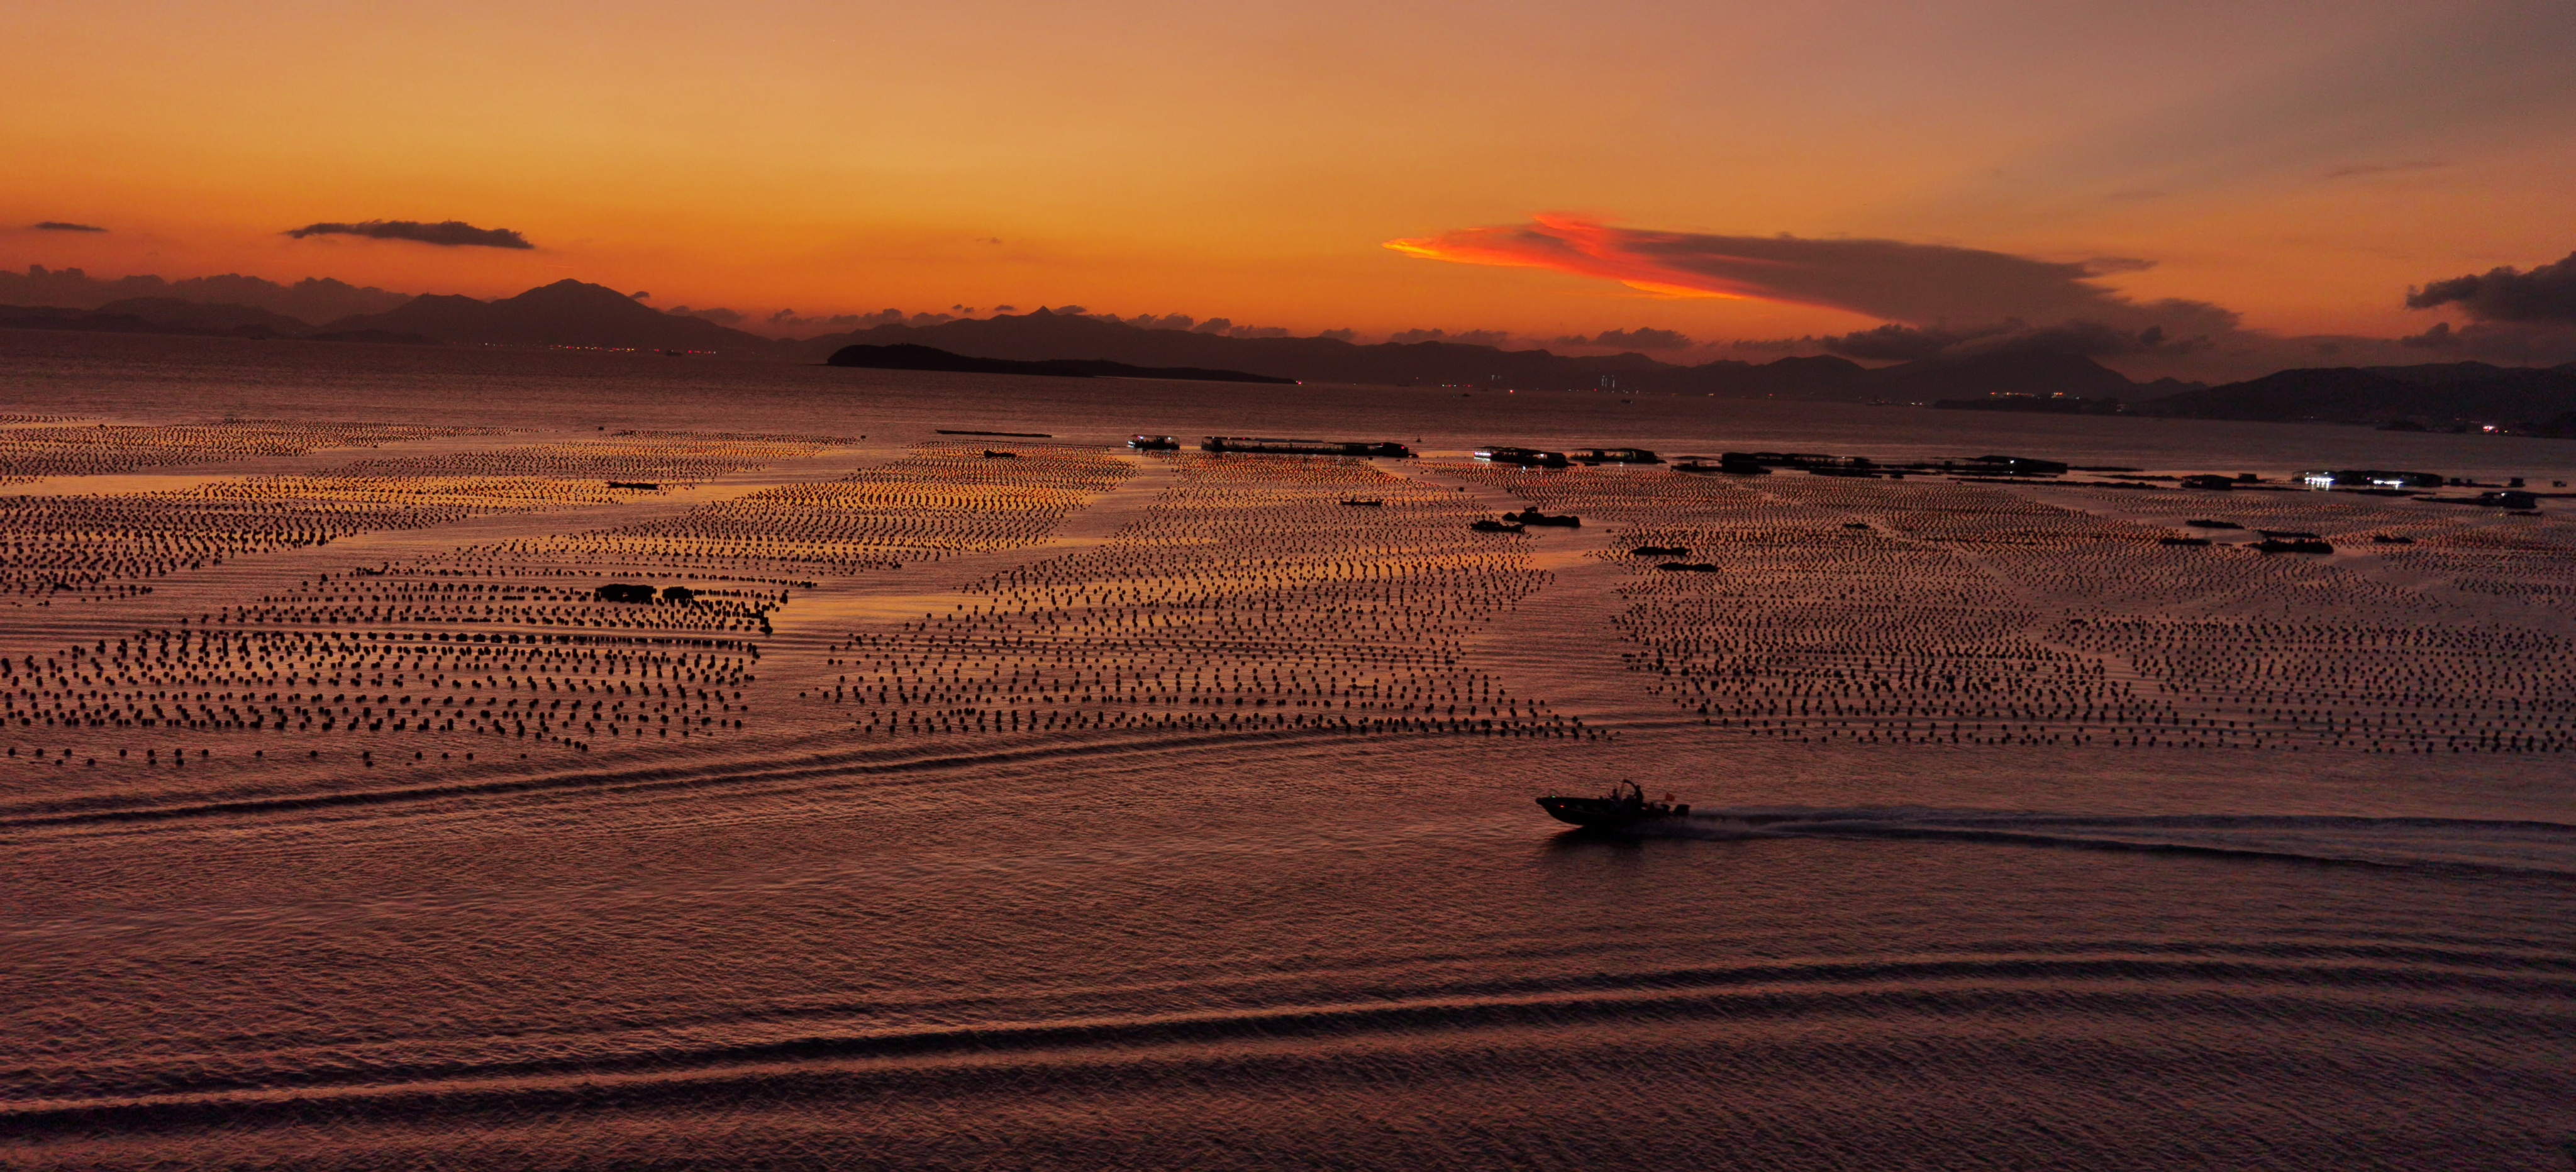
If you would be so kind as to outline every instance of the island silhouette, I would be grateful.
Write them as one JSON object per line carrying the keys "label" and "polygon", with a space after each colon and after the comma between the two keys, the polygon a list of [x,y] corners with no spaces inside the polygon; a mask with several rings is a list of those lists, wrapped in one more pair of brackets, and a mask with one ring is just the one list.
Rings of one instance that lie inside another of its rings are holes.
{"label": "island silhouette", "polygon": [[1228,370],[1191,367],[1150,367],[1097,359],[1056,359],[1029,361],[972,357],[917,344],[872,345],[855,344],[834,351],[825,364],[841,367],[1082,378],[1113,377],[1293,385],[1299,380]]}

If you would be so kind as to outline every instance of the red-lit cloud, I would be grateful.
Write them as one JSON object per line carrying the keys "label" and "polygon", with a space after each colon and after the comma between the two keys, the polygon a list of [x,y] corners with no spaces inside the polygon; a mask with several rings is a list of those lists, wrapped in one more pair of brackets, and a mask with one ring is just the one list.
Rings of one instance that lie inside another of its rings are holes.
{"label": "red-lit cloud", "polygon": [[2087,321],[2127,328],[2223,330],[2235,325],[2235,314],[2208,303],[2174,300],[2139,303],[2095,282],[2104,275],[2147,267],[2140,261],[2053,262],[1976,249],[1879,239],[1823,239],[1714,235],[1614,227],[1569,215],[1540,215],[1529,224],[1462,229],[1430,237],[1389,241],[1385,247],[1413,256],[1461,263],[1540,268],[1621,282],[1635,289],[1670,295],[1748,298],[1830,308],[1910,324]]}

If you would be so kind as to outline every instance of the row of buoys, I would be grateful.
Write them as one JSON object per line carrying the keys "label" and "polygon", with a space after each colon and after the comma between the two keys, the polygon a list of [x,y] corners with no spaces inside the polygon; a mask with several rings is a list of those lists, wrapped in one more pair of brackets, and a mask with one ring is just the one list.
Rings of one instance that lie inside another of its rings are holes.
{"label": "row of buoys", "polygon": [[847,437],[743,433],[623,432],[602,440],[517,445],[412,456],[358,460],[343,471],[388,476],[507,476],[631,483],[649,482],[658,488],[669,482],[695,483],[729,473],[755,469],[810,456],[847,441]]}
{"label": "row of buoys", "polygon": [[[1522,550],[1474,540],[1464,524],[1481,511],[1471,502],[1346,459],[1184,453],[1168,458],[1174,483],[1104,543],[993,575],[964,589],[968,600],[892,628],[850,632],[826,657],[839,678],[809,690],[808,699],[839,706],[854,729],[883,735],[1155,728],[1590,737],[1598,731],[1461,664],[1463,642],[1548,580]],[[1343,507],[1353,498],[1378,502],[1366,511]]]}
{"label": "row of buoys", "polygon": [[[605,504],[625,499],[607,487],[610,479],[693,480],[815,454],[839,437],[632,432],[613,440],[538,444],[356,461],[330,473],[238,477],[167,492],[0,497],[0,594],[49,597],[61,593],[121,595],[137,592],[134,583],[248,554],[317,546],[355,533],[428,527],[482,514]],[[490,429],[356,425],[229,424],[0,430],[0,476],[99,474],[165,464],[214,462],[401,441],[497,434]]]}
{"label": "row of buoys", "polygon": [[[710,569],[756,567],[821,531],[868,549],[860,563],[924,556],[929,547],[1002,548],[1040,540],[1064,514],[1131,471],[1104,451],[1046,447],[997,470],[953,445],[927,445],[909,456],[829,485],[799,485],[689,510],[661,526],[622,527],[564,538],[475,545],[421,561],[336,572],[243,598],[174,629],[142,631],[14,664],[0,678],[0,719],[20,734],[82,732],[143,742],[213,732],[294,737],[426,738],[434,743],[487,743],[493,737],[584,752],[601,743],[674,743],[744,730],[769,617],[814,580]],[[601,484],[515,476],[524,472],[605,472],[541,445],[489,462],[439,457],[374,462],[358,482],[374,493],[468,482],[552,485],[607,501]],[[812,452],[812,439],[752,436],[720,445],[677,443],[709,461]],[[580,555],[584,541],[617,537],[630,557],[603,567]],[[651,606],[636,604],[633,578],[658,579]],[[673,555],[662,557],[636,531],[665,532]],[[307,496],[329,477],[293,478]]]}
{"label": "row of buoys", "polygon": [[258,458],[305,455],[318,450],[378,446],[389,443],[501,434],[497,429],[392,424],[270,421],[231,421],[219,423],[62,425],[0,428],[0,479],[118,474],[171,466],[215,464]]}
{"label": "row of buoys", "polygon": [[1014,462],[988,462],[973,448],[936,443],[920,445],[906,456],[832,481],[785,485],[694,508],[676,516],[577,534],[495,543],[461,552],[461,558],[492,563],[650,567],[794,581],[867,574],[962,553],[1016,548],[1042,540],[1070,513],[1123,480],[1132,467],[1101,449],[1036,447]]}
{"label": "row of buoys", "polygon": [[[2157,545],[2165,512],[2178,527],[2207,502],[2137,504],[2137,495],[2057,488],[2043,501],[2021,486],[1778,478],[1752,483],[1570,471],[1535,473],[1452,469],[1550,508],[1616,519],[1613,550],[1601,555],[1636,572],[1617,623],[1631,645],[1626,664],[1651,690],[1716,728],[1790,742],[2347,750],[2400,753],[2557,752],[2576,745],[2576,646],[2560,624],[2504,621],[2410,584],[2341,567]],[[2250,527],[2418,534],[2386,556],[2412,572],[2543,604],[2576,579],[2576,532],[2514,529],[2509,542],[2422,507],[2327,494],[2275,493],[2229,513]],[[1676,548],[1717,567],[1701,576],[1651,573]]]}

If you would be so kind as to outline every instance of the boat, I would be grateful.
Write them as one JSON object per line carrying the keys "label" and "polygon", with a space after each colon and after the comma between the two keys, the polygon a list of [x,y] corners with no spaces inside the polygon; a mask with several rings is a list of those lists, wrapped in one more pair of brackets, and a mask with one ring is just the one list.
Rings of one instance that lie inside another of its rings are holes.
{"label": "boat", "polygon": [[1472,453],[1473,458],[1482,462],[1541,468],[1566,468],[1570,461],[1564,453],[1497,445],[1475,449]]}
{"label": "boat", "polygon": [[1413,458],[1416,452],[1404,444],[1391,441],[1350,441],[1295,438],[1208,436],[1200,445],[1202,450],[1211,453],[1241,452],[1246,453],[1347,456],[1369,458]]}
{"label": "boat", "polygon": [[2252,548],[2264,553],[2332,554],[2335,548],[2327,541],[2313,538],[2288,538],[2268,537],[2261,541],[2250,544]]}
{"label": "boat", "polygon": [[1348,498],[1341,501],[1341,505],[1348,507],[1383,508],[1385,501],[1381,498]]}
{"label": "boat", "polygon": [[1520,534],[1525,532],[1524,526],[1520,524],[1487,518],[1471,522],[1470,529],[1476,532]]}
{"label": "boat", "polygon": [[1638,448],[1595,448],[1568,453],[1571,459],[1577,462],[1595,466],[1606,463],[1650,465],[1664,462],[1654,451]]}
{"label": "boat", "polygon": [[1503,521],[1528,526],[1577,528],[1581,526],[1580,518],[1573,515],[1553,515],[1544,513],[1534,507],[1529,507],[1518,513],[1504,514]]}
{"label": "boat", "polygon": [[1174,451],[1179,449],[1180,443],[1176,437],[1167,435],[1150,435],[1140,434],[1132,437],[1128,442],[1129,448],[1140,451]]}
{"label": "boat", "polygon": [[1724,453],[1712,463],[1710,457],[1698,455],[1682,455],[1674,457],[1673,471],[1694,474],[1721,474],[1739,476],[1768,475],[1772,469],[1754,455],[1738,452]]}
{"label": "boat", "polygon": [[1591,797],[1552,795],[1536,799],[1539,806],[1558,821],[1589,829],[1625,829],[1647,822],[1688,816],[1691,807],[1685,803],[1674,803],[1670,794],[1660,801],[1650,801],[1633,781],[1621,781],[1605,796]]}

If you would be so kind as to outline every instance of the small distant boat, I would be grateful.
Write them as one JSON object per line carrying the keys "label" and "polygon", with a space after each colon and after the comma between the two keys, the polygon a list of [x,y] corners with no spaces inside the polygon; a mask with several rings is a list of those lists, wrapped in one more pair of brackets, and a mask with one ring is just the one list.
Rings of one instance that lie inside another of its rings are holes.
{"label": "small distant boat", "polygon": [[1581,524],[1580,518],[1573,515],[1549,515],[1533,507],[1519,513],[1505,514],[1503,521],[1529,526],[1579,528]]}
{"label": "small distant boat", "polygon": [[1482,462],[1544,468],[1566,468],[1570,462],[1565,453],[1496,445],[1475,449],[1472,454],[1474,459]]}
{"label": "small distant boat", "polygon": [[1622,781],[1605,796],[1591,797],[1553,795],[1536,798],[1537,804],[1556,820],[1589,829],[1626,829],[1647,822],[1687,816],[1691,806],[1674,802],[1668,793],[1662,801],[1649,801],[1634,782]]}
{"label": "small distant boat", "polygon": [[1520,534],[1525,532],[1524,526],[1519,524],[1487,518],[1477,520],[1471,523],[1470,529],[1477,532]]}
{"label": "small distant boat", "polygon": [[2265,553],[2331,554],[2335,549],[2328,541],[2312,538],[2286,538],[2268,537],[2260,542],[2252,543],[2251,547]]}
{"label": "small distant boat", "polygon": [[1384,500],[1380,498],[1351,498],[1340,501],[1343,506],[1349,507],[1384,508]]}
{"label": "small distant boat", "polygon": [[1003,450],[985,449],[982,454],[983,459],[1017,459],[1017,452]]}
{"label": "small distant boat", "polygon": [[1178,450],[1180,446],[1177,437],[1166,435],[1146,435],[1140,434],[1132,437],[1127,443],[1130,448],[1141,451],[1169,451]]}
{"label": "small distant boat", "polygon": [[1391,441],[1347,441],[1294,438],[1209,436],[1200,445],[1203,451],[1214,453],[1234,452],[1303,455],[1327,455],[1369,458],[1413,458],[1416,454],[1409,446]]}
{"label": "small distant boat", "polygon": [[1651,465],[1664,462],[1654,451],[1638,448],[1597,448],[1567,453],[1572,460],[1589,465],[1598,465],[1607,463]]}

